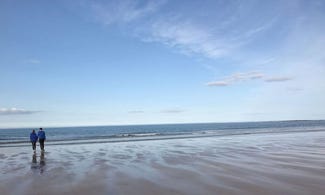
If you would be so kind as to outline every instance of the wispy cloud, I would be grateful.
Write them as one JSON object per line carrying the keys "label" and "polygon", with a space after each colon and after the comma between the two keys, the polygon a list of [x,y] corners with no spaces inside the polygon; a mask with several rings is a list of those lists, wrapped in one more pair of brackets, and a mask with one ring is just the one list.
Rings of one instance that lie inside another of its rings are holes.
{"label": "wispy cloud", "polygon": [[130,114],[140,114],[145,112],[142,110],[133,110],[128,112]]}
{"label": "wispy cloud", "polygon": [[254,112],[250,113],[244,113],[244,115],[249,115],[256,116],[267,115],[270,113],[257,112]]}
{"label": "wispy cloud", "polygon": [[159,111],[162,113],[166,113],[175,114],[173,113],[177,114],[175,113],[181,113],[186,111],[182,109],[165,109],[167,110],[163,110]]}
{"label": "wispy cloud", "polygon": [[23,109],[13,108],[0,108],[0,115],[23,115],[32,114],[40,112],[41,111],[32,111]]}
{"label": "wispy cloud", "polygon": [[265,78],[265,82],[284,82],[292,80],[294,78],[288,77],[270,77],[266,79]]}
{"label": "wispy cloud", "polygon": [[[271,16],[260,17],[259,19],[253,18],[255,22],[248,22],[250,17],[250,6],[244,6],[240,3],[220,6],[217,2],[211,4],[211,7],[206,7],[207,9],[216,6],[219,10],[209,10],[212,16],[204,15],[198,15],[197,8],[192,5],[184,7],[182,3],[175,3],[164,0],[152,0],[144,1],[130,0],[120,1],[116,0],[110,1],[90,1],[86,0],[82,2],[83,8],[89,9],[96,21],[106,25],[110,25],[115,24],[127,26],[128,32],[138,35],[141,40],[146,41],[158,42],[186,54],[195,54],[202,55],[208,58],[219,58],[231,54],[232,52],[255,39],[256,35],[265,32],[272,27],[277,17]],[[170,9],[162,11],[164,7],[168,7],[173,5],[173,9]],[[239,15],[243,15],[248,18],[244,21]]]}
{"label": "wispy cloud", "polygon": [[228,44],[224,40],[213,35],[213,33],[203,27],[200,27],[194,24],[189,22],[177,21],[170,21],[165,20],[154,22],[151,27],[150,38],[145,40],[148,40],[162,43],[170,47],[178,48],[181,52],[189,54],[193,53],[200,54],[210,58],[216,58],[227,54],[230,50],[234,48],[234,44]]}
{"label": "wispy cloud", "polygon": [[294,92],[304,91],[303,90],[305,89],[298,87],[291,87],[287,88],[287,91]]}
{"label": "wispy cloud", "polygon": [[269,64],[276,61],[276,58],[274,57],[270,57],[265,59],[259,60],[256,62],[255,63],[259,65],[264,65]]}
{"label": "wispy cloud", "polygon": [[208,86],[227,86],[232,85],[236,83],[241,82],[252,80],[264,79],[264,82],[284,82],[289,81],[294,79],[291,77],[287,77],[283,76],[279,77],[268,77],[264,74],[260,72],[256,71],[251,71],[253,72],[241,73],[236,73],[224,78],[225,79],[209,82],[205,84]]}
{"label": "wispy cloud", "polygon": [[36,59],[28,59],[24,61],[25,63],[32,64],[39,64],[42,62],[40,60]]}
{"label": "wispy cloud", "polygon": [[[191,10],[185,13],[175,12],[171,14],[165,14],[156,19],[152,20],[151,25],[148,29],[147,37],[144,39],[161,43],[177,49],[183,53],[190,54],[198,54],[208,58],[216,59],[217,58],[228,56],[255,39],[257,35],[265,32],[271,28],[276,23],[277,19],[276,17],[267,17],[256,23],[244,22],[242,21],[241,17],[234,17],[233,13],[226,11],[226,7],[221,8],[223,9],[218,10],[219,14],[211,14],[216,11],[214,10],[210,13],[210,17],[205,18],[200,15],[192,14],[197,10]],[[247,18],[249,11],[239,4],[230,9],[235,9],[239,13],[244,14]],[[213,16],[213,21],[210,20]],[[195,7],[191,9],[196,9]]]}
{"label": "wispy cloud", "polygon": [[226,86],[231,85],[235,83],[251,80],[260,79],[264,77],[264,74],[260,72],[254,71],[250,72],[244,73],[236,73],[231,75],[227,77],[222,80],[215,81],[211,82],[209,82],[205,85],[210,86]]}
{"label": "wispy cloud", "polygon": [[89,6],[92,10],[95,16],[96,20],[107,25],[118,23],[127,23],[142,18],[155,11],[162,5],[163,5],[165,1],[148,1],[144,2],[127,0],[123,1],[117,1],[108,1],[104,2],[92,1],[85,3],[85,6]]}
{"label": "wispy cloud", "polygon": [[231,84],[229,81],[212,81],[214,82],[209,82],[205,85],[212,86],[227,86]]}

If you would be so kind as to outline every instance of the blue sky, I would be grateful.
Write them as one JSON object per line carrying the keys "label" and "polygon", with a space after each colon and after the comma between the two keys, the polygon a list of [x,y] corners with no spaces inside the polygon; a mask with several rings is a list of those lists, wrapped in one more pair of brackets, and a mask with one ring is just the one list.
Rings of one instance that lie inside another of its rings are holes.
{"label": "blue sky", "polygon": [[66,1],[33,0],[29,1],[3,0],[0,5],[0,127],[21,127],[137,124],[244,121],[316,119],[325,119],[325,1],[249,1],[167,1],[95,1],[86,0]]}

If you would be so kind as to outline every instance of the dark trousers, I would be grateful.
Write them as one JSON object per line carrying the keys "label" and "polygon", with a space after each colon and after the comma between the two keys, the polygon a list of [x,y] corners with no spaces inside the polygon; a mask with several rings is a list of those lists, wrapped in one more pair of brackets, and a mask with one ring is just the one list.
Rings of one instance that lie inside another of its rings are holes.
{"label": "dark trousers", "polygon": [[41,150],[44,150],[44,143],[45,139],[39,139],[40,146]]}
{"label": "dark trousers", "polygon": [[36,141],[34,142],[32,142],[32,146],[33,150],[36,150]]}

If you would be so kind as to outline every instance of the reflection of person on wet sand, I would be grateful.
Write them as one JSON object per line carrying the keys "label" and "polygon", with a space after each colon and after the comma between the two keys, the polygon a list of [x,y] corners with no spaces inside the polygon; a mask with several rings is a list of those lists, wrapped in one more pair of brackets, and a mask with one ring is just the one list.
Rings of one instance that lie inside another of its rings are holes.
{"label": "reflection of person on wet sand", "polygon": [[31,169],[37,169],[38,166],[37,163],[36,153],[34,153],[32,157],[32,160]]}
{"label": "reflection of person on wet sand", "polygon": [[39,166],[40,170],[40,173],[43,173],[44,171],[45,166],[46,162],[45,161],[45,157],[44,152],[41,152],[40,159],[40,168]]}
{"label": "reflection of person on wet sand", "polygon": [[42,151],[39,159],[39,165],[37,162],[37,157],[35,152],[32,157],[31,169],[39,169],[41,174],[44,172],[46,163],[45,158],[45,153],[43,152]]}

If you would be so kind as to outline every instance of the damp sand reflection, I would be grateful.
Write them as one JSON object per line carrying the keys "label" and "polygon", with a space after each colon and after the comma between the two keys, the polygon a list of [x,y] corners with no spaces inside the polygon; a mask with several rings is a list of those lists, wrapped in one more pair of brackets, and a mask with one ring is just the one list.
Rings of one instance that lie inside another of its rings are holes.
{"label": "damp sand reflection", "polygon": [[195,139],[163,140],[112,143],[69,145],[56,145],[48,147],[48,152],[41,154],[39,150],[36,154],[30,153],[30,148],[14,147],[0,150],[0,194],[90,194],[94,192],[98,194],[233,194],[269,195],[274,194],[288,194],[303,195],[308,194],[323,195],[325,190],[325,157],[324,153],[325,145],[325,131],[317,132],[241,135],[243,136],[208,137]]}
{"label": "damp sand reflection", "polygon": [[45,152],[41,152],[39,156],[36,154],[38,153],[34,153],[32,157],[31,169],[35,172],[40,172],[38,173],[43,174],[45,170],[46,162],[45,156]]}

